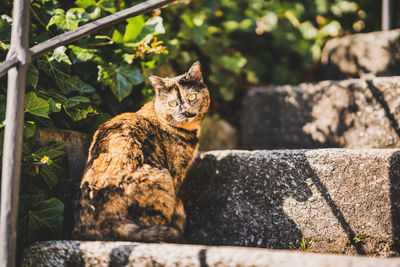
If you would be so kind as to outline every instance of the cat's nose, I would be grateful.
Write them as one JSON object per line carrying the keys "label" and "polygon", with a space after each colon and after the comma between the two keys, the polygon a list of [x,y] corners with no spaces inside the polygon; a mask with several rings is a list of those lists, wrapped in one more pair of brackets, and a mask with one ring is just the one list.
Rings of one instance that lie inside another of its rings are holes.
{"label": "cat's nose", "polygon": [[197,115],[195,113],[191,113],[187,111],[186,111],[182,113],[184,114],[183,115],[189,118],[194,117]]}

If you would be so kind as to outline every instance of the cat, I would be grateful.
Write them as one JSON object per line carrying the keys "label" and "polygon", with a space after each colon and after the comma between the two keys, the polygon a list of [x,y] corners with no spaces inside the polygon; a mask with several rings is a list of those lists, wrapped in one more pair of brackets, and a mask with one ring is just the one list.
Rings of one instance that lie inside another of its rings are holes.
{"label": "cat", "polygon": [[91,144],[84,174],[81,180],[73,235],[73,239],[96,240],[118,240],[148,242],[182,242],[186,216],[182,201],[176,196],[197,151],[202,119],[209,108],[210,100],[209,91],[203,80],[200,63],[196,61],[187,73],[173,78],[149,77],[155,92],[155,97],[135,113],[123,113],[107,121],[98,128]]}

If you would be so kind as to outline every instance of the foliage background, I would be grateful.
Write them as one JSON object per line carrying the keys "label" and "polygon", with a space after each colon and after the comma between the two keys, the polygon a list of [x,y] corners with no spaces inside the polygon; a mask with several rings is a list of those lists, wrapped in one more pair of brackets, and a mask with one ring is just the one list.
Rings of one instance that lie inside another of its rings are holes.
{"label": "foliage background", "polygon": [[[103,122],[112,116],[125,111],[135,111],[152,97],[153,92],[147,78],[151,74],[170,77],[185,72],[195,60],[201,60],[204,76],[212,96],[211,115],[223,117],[236,126],[242,96],[251,85],[294,83],[314,80],[322,47],[327,39],[356,32],[368,32],[380,29],[380,1],[368,0],[351,1],[347,0],[284,0],[182,0],[149,14],[131,18],[120,24],[84,38],[70,45],[58,49],[34,59],[28,73],[25,115],[23,160],[18,238],[20,248],[33,241],[62,237],[64,204],[66,196],[65,185],[68,176],[66,162],[65,144],[54,142],[39,145],[35,137],[35,132],[38,128],[55,127],[80,131],[90,134]],[[32,46],[59,34],[75,28],[85,23],[134,5],[140,1],[120,0],[31,0],[30,46]],[[12,3],[8,0],[0,0],[0,61],[4,60],[9,48]],[[0,80],[0,142],[2,146],[6,92],[6,77]],[[400,26],[400,17],[395,17],[394,27]],[[400,8],[398,1],[394,1],[393,10]]]}

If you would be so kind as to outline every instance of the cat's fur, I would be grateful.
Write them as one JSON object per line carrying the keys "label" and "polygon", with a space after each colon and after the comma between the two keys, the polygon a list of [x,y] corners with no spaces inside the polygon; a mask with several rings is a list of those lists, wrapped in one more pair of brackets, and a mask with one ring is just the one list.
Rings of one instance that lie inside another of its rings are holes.
{"label": "cat's fur", "polygon": [[[156,92],[153,100],[147,103],[137,113],[126,113],[116,116],[100,126],[93,138],[85,171],[80,186],[80,195],[78,199],[78,210],[75,215],[75,226],[73,237],[78,239],[95,240],[120,240],[154,242],[160,241],[169,242],[177,242],[181,240],[185,224],[186,217],[182,202],[176,195],[197,150],[201,121],[209,106],[209,92],[203,81],[199,62],[195,62],[186,74],[172,78],[149,77]],[[188,101],[189,96],[193,97],[194,93],[197,97],[195,101]],[[172,100],[179,104],[175,107],[170,106]]]}

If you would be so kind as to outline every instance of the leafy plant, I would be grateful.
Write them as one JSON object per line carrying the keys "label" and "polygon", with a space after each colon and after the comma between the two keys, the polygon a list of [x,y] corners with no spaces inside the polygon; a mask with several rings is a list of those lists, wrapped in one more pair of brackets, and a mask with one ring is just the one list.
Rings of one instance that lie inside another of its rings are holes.
{"label": "leafy plant", "polygon": [[[376,1],[328,0],[285,1],[269,0],[205,0],[197,1],[183,0],[160,10],[128,19],[123,23],[87,36],[72,44],[58,48],[34,59],[28,71],[25,109],[24,146],[19,223],[19,240],[21,246],[38,239],[61,237],[62,214],[67,173],[65,145],[55,142],[39,145],[35,139],[35,133],[39,128],[49,127],[76,130],[92,134],[100,124],[112,116],[122,112],[136,110],[145,102],[152,98],[153,92],[147,77],[153,73],[163,76],[173,76],[184,72],[196,59],[202,62],[204,76],[212,94],[212,111],[236,124],[241,98],[250,84],[268,84],[295,83],[312,79],[312,65],[318,59],[326,39],[346,33],[375,29],[379,18],[375,18]],[[132,6],[141,1],[123,0],[31,0],[30,46],[35,45],[59,34],[76,28],[88,22]],[[11,15],[11,0],[0,0],[0,60],[4,60],[10,47]],[[6,99],[6,78],[0,80],[0,142],[2,146]]]}
{"label": "leafy plant", "polygon": [[306,241],[304,237],[303,236],[300,244],[301,245],[297,247],[293,245],[289,247],[291,248],[289,249],[300,251],[308,252],[312,249],[309,246],[308,242]]}

